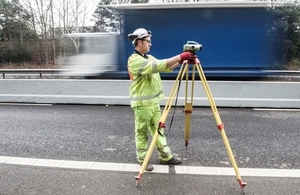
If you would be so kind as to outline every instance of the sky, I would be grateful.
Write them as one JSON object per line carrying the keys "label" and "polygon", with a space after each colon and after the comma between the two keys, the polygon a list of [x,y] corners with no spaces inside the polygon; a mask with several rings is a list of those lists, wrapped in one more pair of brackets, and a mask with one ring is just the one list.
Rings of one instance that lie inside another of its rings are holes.
{"label": "sky", "polygon": [[99,0],[85,0],[86,4],[87,2],[89,13],[88,11],[88,16],[86,17],[88,17],[86,21],[86,25],[89,26],[96,24],[92,21],[91,21],[93,18],[94,11],[95,11],[97,6],[99,2]]}

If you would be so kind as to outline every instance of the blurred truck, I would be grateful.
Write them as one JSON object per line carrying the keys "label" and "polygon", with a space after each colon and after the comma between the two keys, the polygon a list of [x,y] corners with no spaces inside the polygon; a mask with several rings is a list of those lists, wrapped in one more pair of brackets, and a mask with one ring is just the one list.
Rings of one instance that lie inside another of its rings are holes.
{"label": "blurred truck", "polygon": [[[152,45],[150,53],[158,59],[163,59],[173,56],[182,52],[184,44],[188,41],[195,41],[203,45],[203,49],[197,53],[205,73],[207,77],[213,78],[226,77],[253,77],[263,75],[264,71],[272,68],[274,56],[276,55],[277,47],[275,35],[269,30],[272,23],[268,10],[272,5],[265,1],[228,1],[224,2],[202,2],[192,3],[128,4],[117,6],[118,10],[122,17],[123,21],[122,29],[120,34],[106,33],[70,34],[64,36],[62,42],[64,47],[62,58],[64,63],[69,70],[66,74],[81,75],[87,77],[98,76],[102,78],[123,79],[128,79],[127,66],[127,59],[132,53],[134,49],[127,37],[128,34],[141,27],[152,31]],[[167,74],[162,74],[162,78],[176,78],[178,70],[177,68],[173,73]],[[67,47],[75,47],[71,49]]]}

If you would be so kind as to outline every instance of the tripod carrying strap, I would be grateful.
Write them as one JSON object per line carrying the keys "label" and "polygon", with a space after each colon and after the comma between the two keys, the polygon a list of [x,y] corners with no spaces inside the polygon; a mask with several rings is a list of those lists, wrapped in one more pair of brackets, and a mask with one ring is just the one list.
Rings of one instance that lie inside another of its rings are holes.
{"label": "tripod carrying strap", "polygon": [[167,136],[171,129],[173,122],[173,118],[174,120],[175,113],[177,106],[179,92],[181,84],[181,80],[183,79],[180,79],[178,84],[177,93],[175,101],[173,113],[170,121],[168,132],[166,133],[166,137]]}

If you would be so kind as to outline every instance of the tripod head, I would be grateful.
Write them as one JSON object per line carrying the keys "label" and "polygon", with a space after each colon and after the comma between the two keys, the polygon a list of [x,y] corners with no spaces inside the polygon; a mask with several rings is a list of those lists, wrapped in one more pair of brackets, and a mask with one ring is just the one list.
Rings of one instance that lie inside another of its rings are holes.
{"label": "tripod head", "polygon": [[188,51],[192,53],[197,54],[195,53],[199,50],[202,50],[202,45],[194,41],[187,41],[187,43],[183,45],[183,51]]}

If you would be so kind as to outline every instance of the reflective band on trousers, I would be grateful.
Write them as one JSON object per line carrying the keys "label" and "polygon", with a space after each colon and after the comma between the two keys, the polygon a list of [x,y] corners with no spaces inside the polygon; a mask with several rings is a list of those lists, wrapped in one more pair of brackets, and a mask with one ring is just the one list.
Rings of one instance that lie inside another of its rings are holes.
{"label": "reflective band on trousers", "polygon": [[160,153],[162,158],[167,158],[170,154],[171,156],[171,151],[170,150],[167,152],[164,151],[165,148],[169,148],[167,147],[169,146],[165,145],[162,147],[157,147],[157,148]]}
{"label": "reflective band on trousers", "polygon": [[132,101],[136,101],[147,100],[152,99],[159,96],[159,95],[163,94],[163,90],[162,90],[156,94],[152,95],[145,96],[131,97],[130,100]]}

